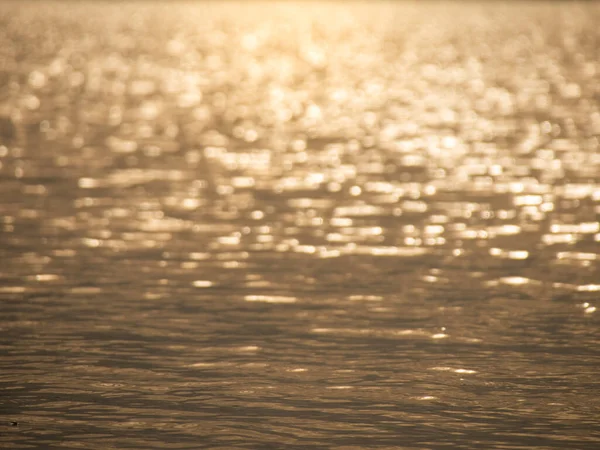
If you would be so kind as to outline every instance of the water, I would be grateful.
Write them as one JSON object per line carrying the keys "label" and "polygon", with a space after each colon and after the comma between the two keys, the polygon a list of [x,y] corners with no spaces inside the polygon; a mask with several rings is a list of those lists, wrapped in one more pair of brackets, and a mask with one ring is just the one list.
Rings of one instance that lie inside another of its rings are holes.
{"label": "water", "polygon": [[599,321],[600,267],[600,63],[597,58],[599,6],[573,3],[494,4],[398,3],[357,4],[87,3],[3,3],[1,8],[0,201],[0,446],[7,448],[189,448],[405,448],[590,449],[600,447]]}

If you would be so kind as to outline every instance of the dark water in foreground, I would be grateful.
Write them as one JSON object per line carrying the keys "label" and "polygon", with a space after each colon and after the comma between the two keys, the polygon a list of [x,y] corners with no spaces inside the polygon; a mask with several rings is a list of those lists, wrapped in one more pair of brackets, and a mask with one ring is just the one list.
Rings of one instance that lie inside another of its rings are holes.
{"label": "dark water in foreground", "polygon": [[600,449],[600,311],[600,63],[598,56],[600,8],[592,4],[491,5],[430,3],[420,6],[399,3],[364,6],[238,4],[83,6],[37,2],[28,6],[11,2],[0,7],[0,416],[0,447],[14,449],[385,448]]}

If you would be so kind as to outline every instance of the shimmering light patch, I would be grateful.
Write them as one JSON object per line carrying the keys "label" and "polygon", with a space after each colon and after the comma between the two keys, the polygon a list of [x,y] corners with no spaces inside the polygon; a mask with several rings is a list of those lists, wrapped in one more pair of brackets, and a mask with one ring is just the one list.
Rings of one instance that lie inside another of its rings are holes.
{"label": "shimmering light patch", "polygon": [[249,257],[249,253],[244,251],[240,251],[242,252],[229,252],[217,253],[215,257],[219,260],[232,260],[236,261],[246,259]]}
{"label": "shimmering light patch", "polygon": [[184,177],[184,173],[179,170],[153,170],[132,168],[134,169],[126,169],[118,170],[110,174],[106,180],[108,185],[115,186],[120,186],[125,187],[143,184],[158,180],[169,181],[181,181]]}
{"label": "shimmering light patch", "polygon": [[247,346],[238,347],[236,350],[242,352],[255,352],[261,349],[259,346],[251,345]]}
{"label": "shimmering light patch", "polygon": [[35,195],[46,195],[48,191],[48,189],[43,185],[28,185],[23,188],[23,192],[26,194]]}
{"label": "shimmering light patch", "polygon": [[338,386],[331,386],[327,387],[327,389],[338,390],[348,390],[353,388],[352,386],[344,385],[340,385]]}
{"label": "shimmering light patch", "polygon": [[552,283],[552,287],[558,289],[564,289],[573,290],[577,290],[578,286],[578,285],[573,284],[569,283],[565,283],[555,282],[556,283]]}
{"label": "shimmering light patch", "polygon": [[44,73],[37,70],[33,70],[29,75],[29,76],[28,80],[30,85],[35,88],[41,88],[45,85],[47,81],[47,77]]}
{"label": "shimmering light patch", "polygon": [[375,206],[369,205],[358,205],[354,206],[344,206],[336,207],[333,214],[338,217],[351,217],[372,216],[381,215],[385,212],[383,208]]}
{"label": "shimmering light patch", "polygon": [[422,280],[429,283],[435,283],[439,281],[440,280],[439,277],[431,275],[426,275],[422,277]]}
{"label": "shimmering light patch", "polygon": [[333,192],[340,192],[342,187],[340,183],[336,182],[329,182],[327,185],[327,187],[328,191]]}
{"label": "shimmering light patch", "polygon": [[426,203],[422,201],[411,200],[407,200],[402,203],[402,208],[406,211],[410,212],[423,213],[427,211],[428,207],[427,203]]}
{"label": "shimmering light patch", "polygon": [[444,371],[453,372],[459,374],[472,374],[477,373],[477,371],[469,369],[465,369],[461,368],[457,369],[451,367],[443,366],[437,366],[439,367],[435,367],[431,368],[431,370],[440,371]]}
{"label": "shimmering light patch", "polygon": [[314,333],[329,333],[335,331],[334,329],[328,328],[323,328],[315,327],[317,328],[312,328],[310,331]]}
{"label": "shimmering light patch", "polygon": [[456,232],[457,236],[463,239],[485,239],[489,238],[489,233],[485,230],[466,229],[461,231],[460,230]]}
{"label": "shimmering light patch", "polygon": [[233,236],[224,236],[217,238],[217,242],[220,244],[225,245],[230,245],[232,246],[239,245],[240,241],[240,236],[236,235],[231,235]]}
{"label": "shimmering light patch", "polygon": [[27,289],[23,286],[0,286],[0,293],[24,293]]}
{"label": "shimmering light patch", "polygon": [[526,260],[529,256],[529,252],[524,250],[511,250],[509,251],[498,248],[489,248],[489,255],[507,259],[520,260]]}
{"label": "shimmering light patch", "polygon": [[544,244],[549,245],[559,244],[563,243],[564,244],[569,244],[574,243],[579,239],[573,234],[544,234],[541,239]]}
{"label": "shimmering light patch", "polygon": [[407,329],[403,329],[401,330],[394,330],[392,333],[393,335],[400,336],[421,335],[424,334],[422,330]]}
{"label": "shimmering light patch", "polygon": [[217,363],[211,362],[198,362],[200,363],[195,363],[187,365],[186,367],[196,368],[213,367],[217,366]]}
{"label": "shimmering light patch", "polygon": [[231,181],[232,185],[236,188],[251,188],[255,186],[255,181],[253,177],[243,176],[239,176],[237,177],[233,177]]}
{"label": "shimmering light patch", "polygon": [[373,295],[352,295],[347,298],[351,301],[361,301],[378,302],[383,300],[383,296]]}
{"label": "shimmering light patch", "polygon": [[587,302],[586,302],[581,305],[584,309],[584,311],[586,314],[590,314],[596,311],[597,308],[593,306],[592,306]]}
{"label": "shimmering light patch", "polygon": [[305,368],[291,368],[286,370],[289,372],[296,373],[308,372],[307,371],[309,370]]}
{"label": "shimmering light patch", "polygon": [[273,283],[269,282],[270,281],[257,279],[255,280],[249,280],[245,282],[246,287],[251,288],[267,288],[273,286]]}
{"label": "shimmering light patch", "polygon": [[293,250],[296,252],[300,253],[313,254],[317,252],[317,247],[310,245],[296,245],[298,246],[294,246]]}
{"label": "shimmering light patch", "polygon": [[425,245],[430,246],[435,246],[444,245],[446,242],[445,238],[441,237],[437,237],[433,238],[426,238],[424,241]]}
{"label": "shimmering light patch", "polygon": [[332,217],[330,221],[331,226],[338,227],[351,227],[354,221],[350,218],[344,217]]}
{"label": "shimmering light patch", "polygon": [[436,333],[431,336],[432,339],[443,339],[448,337],[448,335],[444,333]]}
{"label": "shimmering light patch", "polygon": [[181,206],[183,209],[192,210],[196,209],[201,204],[199,199],[193,198],[186,198],[181,201]]}
{"label": "shimmering light patch", "polygon": [[507,224],[508,225],[503,225],[491,227],[488,228],[488,232],[492,235],[510,235],[519,234],[522,230],[520,226]]}
{"label": "shimmering light patch", "polygon": [[557,188],[558,193],[563,197],[569,199],[581,199],[595,194],[596,188],[593,184],[583,184],[569,183],[561,187]]}
{"label": "shimmering light patch", "polygon": [[188,256],[190,260],[198,261],[202,260],[206,260],[210,258],[210,254],[209,253],[201,252],[193,252],[188,254]]}
{"label": "shimmering light patch", "polygon": [[498,282],[502,284],[513,285],[517,286],[535,282],[535,281],[525,277],[515,276],[511,276],[509,277],[502,277],[498,279]]}
{"label": "shimmering light patch", "polygon": [[115,136],[111,136],[106,139],[106,144],[110,150],[111,150],[115,153],[132,153],[136,151],[138,147],[138,143],[132,140],[124,139]]}
{"label": "shimmering light patch", "polygon": [[350,254],[368,254],[376,256],[402,256],[406,257],[419,256],[429,253],[428,249],[421,247],[397,247],[389,246],[391,247],[379,246],[349,246],[344,248],[344,251]]}
{"label": "shimmering light patch", "polygon": [[566,251],[568,252],[557,252],[557,259],[564,260],[583,260],[590,261],[600,259],[599,255],[594,253],[576,252]]}
{"label": "shimmering light patch", "polygon": [[436,235],[440,234],[444,232],[444,227],[440,225],[428,225],[424,227],[423,233],[426,235]]}
{"label": "shimmering light patch", "polygon": [[276,191],[288,191],[311,190],[319,189],[321,185],[325,180],[325,174],[319,173],[311,173],[302,178],[296,177],[286,177],[279,180],[276,186]]}
{"label": "shimmering light patch", "polygon": [[[107,209],[104,214],[106,217],[113,218],[125,218],[129,217],[133,215],[133,211],[127,208],[119,208],[115,208]],[[94,200],[90,198],[86,198],[86,206],[94,206]],[[91,201],[88,204],[87,200]]]}
{"label": "shimmering light patch", "polygon": [[392,308],[386,307],[373,307],[369,308],[369,311],[377,313],[388,313],[392,311]]}
{"label": "shimmering light patch", "polygon": [[135,79],[131,82],[130,91],[131,94],[137,96],[145,96],[150,94],[154,92],[156,86],[154,81],[149,79]]}
{"label": "shimmering light patch", "polygon": [[247,264],[242,262],[236,261],[224,261],[221,266],[224,268],[229,269],[239,269],[247,267]]}
{"label": "shimmering light patch", "polygon": [[357,196],[361,195],[362,191],[362,189],[358,186],[352,186],[349,191],[351,196]]}
{"label": "shimmering light patch", "polygon": [[25,95],[25,96],[21,98],[21,105],[30,110],[35,110],[39,108],[41,103],[39,98],[37,96],[33,95]]}
{"label": "shimmering light patch", "polygon": [[85,189],[91,189],[100,186],[100,184],[99,180],[93,178],[83,177],[78,180],[78,184],[80,188]]}
{"label": "shimmering light patch", "polygon": [[514,202],[515,206],[534,206],[542,204],[543,200],[542,195],[523,195],[519,196],[514,196]]}
{"label": "shimmering light patch", "polygon": [[425,401],[436,400],[437,398],[438,397],[427,395],[423,395],[425,396],[413,397],[418,400]]}
{"label": "shimmering light patch", "polygon": [[437,192],[437,188],[435,185],[431,184],[428,184],[424,186],[422,193],[427,196],[432,196],[436,194]]}
{"label": "shimmering light patch", "polygon": [[256,210],[251,212],[250,217],[254,220],[262,220],[264,217],[264,212],[259,210]]}
{"label": "shimmering light patch", "polygon": [[192,285],[195,287],[201,288],[205,288],[213,286],[213,282],[212,282],[208,280],[195,280],[197,281],[193,281]]}
{"label": "shimmering light patch", "polygon": [[[147,245],[151,246],[156,245],[161,241],[166,241],[170,240],[172,236],[171,233],[148,232],[152,230],[144,230],[144,232],[121,233],[123,234],[121,236],[124,241],[128,241],[134,245],[140,244],[141,245]],[[108,241],[103,241],[101,245],[105,245]]]}
{"label": "shimmering light patch", "polygon": [[360,227],[344,228],[340,231],[345,234],[361,236],[377,236],[382,234],[383,230],[381,227],[375,226],[377,227]]}
{"label": "shimmering light patch", "polygon": [[67,258],[72,257],[76,255],[76,251],[73,249],[56,249],[52,251],[52,254],[57,257],[65,257]]}
{"label": "shimmering light patch", "polygon": [[342,242],[349,243],[354,241],[354,237],[352,235],[346,234],[346,235],[339,233],[328,233],[325,237],[325,239],[329,242]]}
{"label": "shimmering light patch", "polygon": [[585,285],[579,285],[577,288],[578,291],[583,292],[599,292],[600,290],[600,284],[589,284]]}
{"label": "shimmering light patch", "polygon": [[37,281],[44,282],[60,280],[61,276],[54,274],[39,274],[35,276],[35,280]]}
{"label": "shimmering light patch", "polygon": [[191,222],[185,221],[180,219],[170,218],[150,218],[141,222],[140,222],[138,226],[140,230],[145,231],[151,232],[170,231],[180,231],[191,228]]}
{"label": "shimmering light patch", "polygon": [[477,371],[469,369],[457,369],[453,372],[460,374],[472,374],[477,373]]}
{"label": "shimmering light patch", "polygon": [[551,233],[572,233],[591,234],[600,231],[600,222],[587,222],[586,223],[574,224],[552,224],[550,228]]}
{"label": "shimmering light patch", "polygon": [[507,220],[515,218],[516,216],[517,211],[515,210],[510,210],[500,209],[496,211],[495,212],[495,216],[502,220]]}
{"label": "shimmering light patch", "polygon": [[42,212],[32,209],[20,209],[18,213],[19,217],[21,217],[31,219],[40,217],[41,213]]}
{"label": "shimmering light patch", "polygon": [[330,249],[320,248],[317,254],[318,258],[336,258],[342,255],[342,251],[335,249]]}
{"label": "shimmering light patch", "polygon": [[102,245],[102,241],[97,239],[89,238],[83,238],[82,241],[85,246],[94,248],[98,247]]}
{"label": "shimmering light patch", "polygon": [[554,211],[555,206],[554,203],[550,202],[544,202],[543,204],[539,206],[540,210],[544,212],[549,212]]}
{"label": "shimmering light patch", "polygon": [[22,255],[22,259],[29,264],[35,265],[38,264],[47,264],[51,262],[51,258],[47,256],[38,254],[33,252],[27,252]]}
{"label": "shimmering light patch", "polygon": [[367,192],[380,193],[384,193],[389,194],[397,191],[398,189],[392,184],[388,182],[378,181],[368,181],[365,185],[365,189]]}
{"label": "shimmering light patch", "polygon": [[294,297],[284,296],[259,295],[258,295],[246,295],[243,300],[250,302],[255,302],[276,303],[280,303],[287,304],[294,303],[298,300]]}

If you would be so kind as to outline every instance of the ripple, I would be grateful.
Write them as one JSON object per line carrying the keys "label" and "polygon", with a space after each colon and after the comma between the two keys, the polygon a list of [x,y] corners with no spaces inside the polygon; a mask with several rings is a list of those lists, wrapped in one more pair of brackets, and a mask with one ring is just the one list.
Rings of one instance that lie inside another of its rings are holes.
{"label": "ripple", "polygon": [[66,441],[77,447],[193,448],[278,447],[337,448],[398,447],[416,448],[529,447],[533,441],[545,448],[597,448],[598,440],[588,432],[597,425],[598,305],[600,110],[596,101],[599,69],[596,46],[598,7],[587,3],[519,5],[373,4],[264,5],[260,4],[149,5],[61,2],[3,2],[0,8],[0,284],[1,374],[10,432],[0,433],[0,446],[50,448]]}

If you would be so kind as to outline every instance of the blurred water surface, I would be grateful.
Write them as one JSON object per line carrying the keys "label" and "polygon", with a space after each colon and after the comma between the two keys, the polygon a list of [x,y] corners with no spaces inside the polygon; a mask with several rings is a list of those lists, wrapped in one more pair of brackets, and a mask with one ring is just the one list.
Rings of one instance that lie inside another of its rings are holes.
{"label": "blurred water surface", "polygon": [[600,113],[599,6],[589,3],[476,4],[470,3],[166,3],[11,2],[0,5],[0,418],[0,445],[9,448],[189,448],[402,448],[591,449],[600,447],[599,315],[600,277]]}

